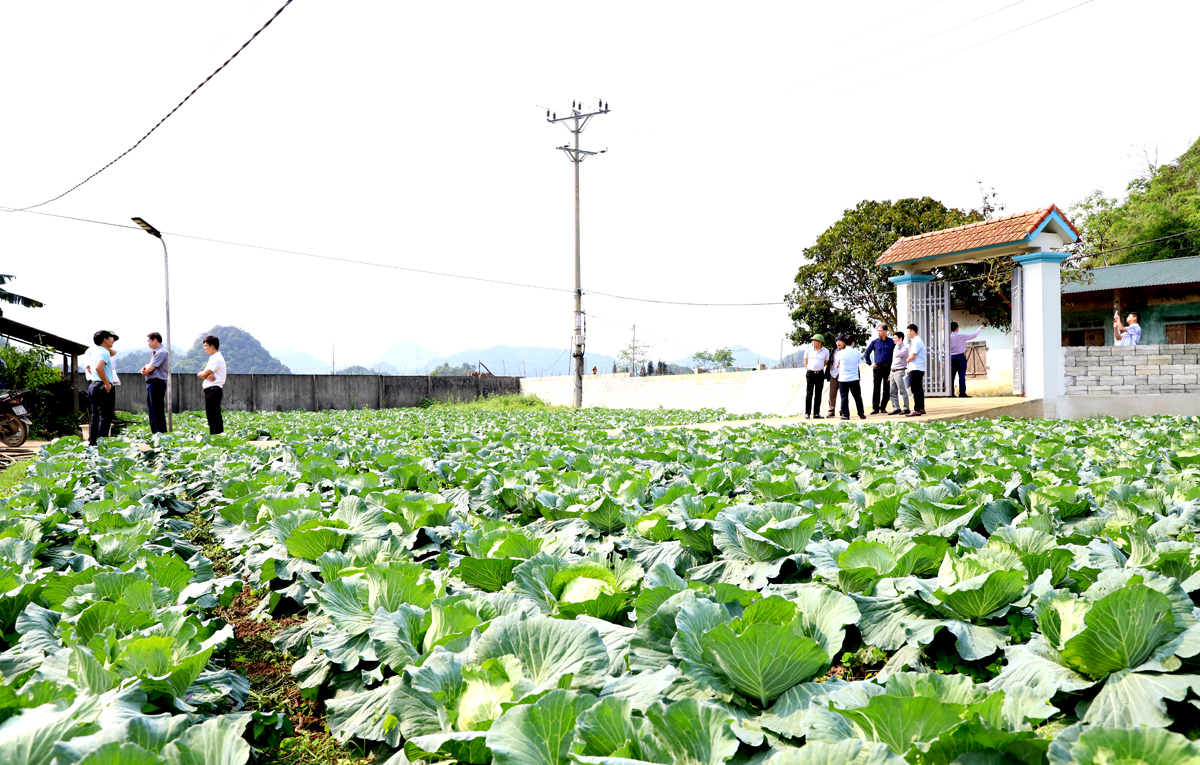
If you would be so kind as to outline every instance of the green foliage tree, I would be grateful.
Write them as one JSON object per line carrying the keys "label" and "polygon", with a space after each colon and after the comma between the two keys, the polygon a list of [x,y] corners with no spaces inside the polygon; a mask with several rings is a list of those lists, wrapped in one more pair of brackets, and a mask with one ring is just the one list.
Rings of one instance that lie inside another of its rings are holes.
{"label": "green foliage tree", "polygon": [[[788,338],[796,345],[807,344],[814,333],[823,333],[828,341],[842,333],[862,343],[870,336],[869,326],[880,319],[892,327],[897,326],[895,287],[888,280],[890,270],[876,266],[878,257],[898,239],[989,219],[1004,207],[995,203],[996,192],[980,186],[983,201],[977,210],[960,210],[928,197],[878,201],[863,200],[818,237],[815,243],[803,251],[805,263],[798,268],[792,291],[785,296],[794,326]],[[962,264],[929,270],[935,277],[952,280],[951,301],[954,308],[983,317],[989,325],[1007,328],[1011,323],[1011,302],[1008,294],[1013,262],[1005,257],[974,264]]]}
{"label": "green foliage tree", "polygon": [[632,340],[631,343],[619,352],[616,359],[619,372],[626,372],[633,368],[635,364],[639,364],[639,366],[635,369],[635,373],[640,374],[641,370],[639,362],[647,357],[650,347],[649,345]]}
{"label": "green foliage tree", "polygon": [[204,368],[208,358],[203,349],[203,337],[213,335],[220,339],[220,350],[226,361],[230,374],[290,374],[290,370],[281,362],[270,354],[253,335],[239,328],[230,326],[215,326],[210,330],[199,335],[191,348],[185,355],[172,360],[172,371],[180,373],[195,373]]}
{"label": "green foliage tree", "polygon": [[698,368],[706,370],[716,368],[734,367],[734,358],[731,350],[728,346],[724,348],[719,348],[711,352],[704,350],[696,352],[692,355],[692,359],[696,364]]}
{"label": "green foliage tree", "polygon": [[353,365],[337,371],[337,374],[342,375],[375,375],[378,373],[375,370],[367,368],[361,365]]}
{"label": "green foliage tree", "polygon": [[1127,185],[1125,198],[1106,197],[1099,189],[1072,205],[1069,215],[1081,234],[1081,241],[1072,249],[1087,265],[1098,266],[1200,255],[1200,231],[1184,234],[1200,228],[1200,138],[1174,161],[1159,165],[1156,151],[1143,151],[1144,170]]}
{"label": "green foliage tree", "polygon": [[54,355],[47,349],[35,346],[25,349],[11,345],[2,345],[0,350],[0,387],[6,390],[28,390],[32,392],[22,397],[22,402],[30,413],[33,422],[32,435],[36,437],[51,436],[72,432],[76,424],[71,403],[72,392],[57,367],[53,365]]}
{"label": "green foliage tree", "polygon": [[3,288],[3,286],[16,279],[13,275],[0,274],[0,302],[3,302],[20,306],[33,308],[40,307],[44,307],[43,303],[34,299],[13,293]]}
{"label": "green foliage tree", "polygon": [[429,376],[468,376],[474,374],[476,370],[470,365],[465,363],[456,367],[452,367],[447,363],[443,363],[442,365],[429,372]]}

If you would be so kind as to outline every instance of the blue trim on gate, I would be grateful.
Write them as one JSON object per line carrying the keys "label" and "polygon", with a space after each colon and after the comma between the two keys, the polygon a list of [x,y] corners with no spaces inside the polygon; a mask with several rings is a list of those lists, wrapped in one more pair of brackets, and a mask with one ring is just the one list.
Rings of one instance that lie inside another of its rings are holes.
{"label": "blue trim on gate", "polygon": [[1059,213],[1056,207],[1046,218],[1026,239],[1030,242],[1035,238],[1053,221],[1057,222],[1067,238],[1069,238],[1069,242],[1072,243],[1078,240],[1078,236]]}
{"label": "blue trim on gate", "polygon": [[903,274],[887,278],[892,283],[898,286],[903,284],[916,283],[923,283],[932,281],[935,277],[930,274]]}
{"label": "blue trim on gate", "polygon": [[1023,266],[1032,264],[1043,263],[1056,263],[1060,264],[1068,258],[1071,253],[1051,251],[1042,251],[1019,255],[1012,256],[1013,261]]}

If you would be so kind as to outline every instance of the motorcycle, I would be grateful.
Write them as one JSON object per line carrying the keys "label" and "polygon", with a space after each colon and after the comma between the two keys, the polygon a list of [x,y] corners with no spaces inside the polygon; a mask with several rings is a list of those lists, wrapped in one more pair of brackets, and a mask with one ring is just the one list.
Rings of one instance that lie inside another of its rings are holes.
{"label": "motorcycle", "polygon": [[24,444],[28,437],[32,420],[27,410],[22,404],[21,396],[31,392],[28,390],[0,393],[0,443],[11,448],[17,448]]}

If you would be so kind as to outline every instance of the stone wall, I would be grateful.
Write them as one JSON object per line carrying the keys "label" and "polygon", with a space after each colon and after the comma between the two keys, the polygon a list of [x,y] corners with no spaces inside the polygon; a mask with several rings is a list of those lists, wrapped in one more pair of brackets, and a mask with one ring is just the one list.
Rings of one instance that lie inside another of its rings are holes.
{"label": "stone wall", "polygon": [[[583,403],[585,407],[654,409],[658,407],[693,410],[708,408],[723,408],[732,413],[752,413],[799,414],[803,413],[805,372],[802,368],[739,372],[674,375],[630,378],[627,374],[584,375]],[[568,376],[537,378],[522,378],[520,382],[521,394],[534,395],[551,404],[568,406],[572,404],[573,378]],[[869,370],[867,370],[866,396],[869,400]]]}
{"label": "stone wall", "polygon": [[[469,401],[481,396],[518,393],[520,389],[519,377],[324,375],[229,374],[224,388],[222,405],[224,409],[246,411],[304,411],[399,408],[416,406],[426,398],[442,401]],[[172,383],[175,412],[204,409],[202,382],[193,374],[174,374]],[[116,409],[120,411],[146,411],[146,386],[140,374],[125,374],[117,388]],[[79,383],[80,391],[86,391],[87,385],[81,373]]]}
{"label": "stone wall", "polygon": [[1065,373],[1065,394],[1070,396],[1148,395],[1200,393],[1200,344],[1182,345],[1099,346],[1063,348]]}

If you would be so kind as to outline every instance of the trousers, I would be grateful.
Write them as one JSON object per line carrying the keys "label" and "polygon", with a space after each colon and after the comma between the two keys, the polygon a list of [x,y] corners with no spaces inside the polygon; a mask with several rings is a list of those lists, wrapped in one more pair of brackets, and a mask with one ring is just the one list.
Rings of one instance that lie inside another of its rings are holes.
{"label": "trousers", "polygon": [[886,409],[889,391],[888,386],[890,368],[881,365],[872,369],[872,410],[877,411],[882,409]]}
{"label": "trousers", "polygon": [[114,385],[111,391],[106,391],[102,382],[91,382],[88,387],[88,394],[90,402],[89,435],[89,444],[96,446],[99,438],[109,436],[114,417],[116,390]]}
{"label": "trousers", "polygon": [[913,411],[924,412],[924,390],[923,379],[925,375],[925,371],[912,370],[909,372],[911,379],[911,389],[914,403],[913,407]]}
{"label": "trousers", "polygon": [[815,371],[809,370],[806,374],[806,384],[805,415],[820,415],[820,411],[822,399],[822,392],[824,384],[824,375],[823,371]]}
{"label": "trousers", "polygon": [[829,383],[830,390],[828,398],[828,415],[832,417],[836,411],[837,401],[837,396],[839,388],[839,378],[830,378]]}
{"label": "trousers", "polygon": [[903,410],[907,412],[910,408],[909,403],[909,394],[904,382],[904,378],[906,374],[906,369],[897,369],[891,371],[890,380],[890,393],[891,403],[894,410],[901,410],[900,401],[903,397]]}
{"label": "trousers", "polygon": [[859,380],[851,380],[840,382],[841,394],[841,416],[848,419],[850,412],[849,405],[851,396],[853,397],[860,417],[865,417],[865,413]]}
{"label": "trousers", "polygon": [[146,381],[147,395],[147,402],[151,433],[163,433],[167,432],[165,405],[166,380],[150,379]]}
{"label": "trousers", "polygon": [[224,429],[221,405],[223,394],[223,389],[217,385],[204,389],[205,409],[210,435],[215,435],[223,433]]}
{"label": "trousers", "polygon": [[967,358],[965,354],[956,354],[951,356],[951,376],[950,380],[951,386],[951,396],[954,396],[954,383],[956,375],[958,380],[958,395],[966,395],[965,380],[967,365]]}

